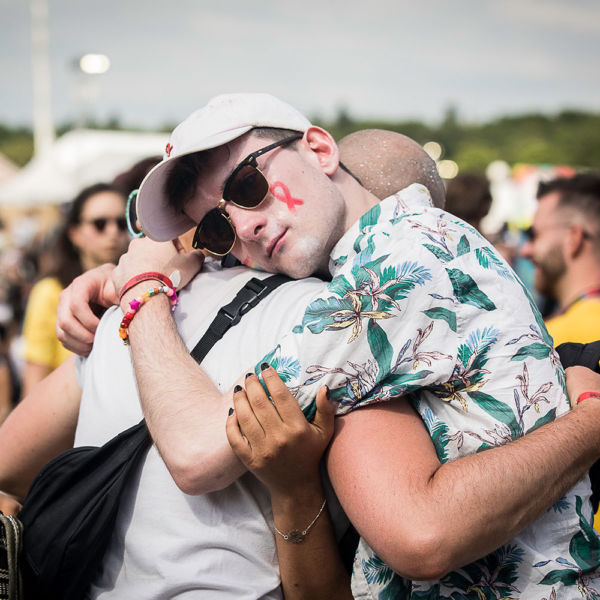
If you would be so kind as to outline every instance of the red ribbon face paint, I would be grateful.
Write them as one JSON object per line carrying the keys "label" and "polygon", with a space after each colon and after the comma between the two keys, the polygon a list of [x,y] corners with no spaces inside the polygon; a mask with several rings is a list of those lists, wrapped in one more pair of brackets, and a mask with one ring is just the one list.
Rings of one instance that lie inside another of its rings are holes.
{"label": "red ribbon face paint", "polygon": [[303,205],[304,202],[301,199],[292,197],[288,187],[283,183],[278,181],[271,184],[270,189],[271,194],[278,200],[285,203],[290,211],[295,214],[296,212],[296,205]]}

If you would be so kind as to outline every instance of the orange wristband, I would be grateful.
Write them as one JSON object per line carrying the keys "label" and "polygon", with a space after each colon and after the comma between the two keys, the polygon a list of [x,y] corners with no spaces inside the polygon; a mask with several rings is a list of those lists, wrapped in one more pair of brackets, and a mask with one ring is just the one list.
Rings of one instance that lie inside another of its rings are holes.
{"label": "orange wristband", "polygon": [[581,394],[577,397],[576,403],[578,404],[588,398],[600,398],[600,393],[592,392],[585,392]]}

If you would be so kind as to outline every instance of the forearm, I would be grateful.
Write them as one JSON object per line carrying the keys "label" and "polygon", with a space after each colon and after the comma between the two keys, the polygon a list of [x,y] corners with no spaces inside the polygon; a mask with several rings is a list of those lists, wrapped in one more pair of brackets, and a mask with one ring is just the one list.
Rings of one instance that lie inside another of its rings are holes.
{"label": "forearm", "polygon": [[408,409],[395,402],[395,407],[362,409],[346,417],[333,442],[328,463],[331,479],[348,516],[359,532],[386,563],[403,576],[414,579],[438,579],[448,572],[482,557],[510,540],[551,506],[584,475],[600,453],[600,404],[583,405],[565,416],[514,442],[440,465],[424,427]]}
{"label": "forearm", "polygon": [[74,365],[75,358],[71,357],[34,388],[28,396],[21,401],[8,417],[0,429],[0,489],[20,499],[24,498],[35,476],[46,463],[61,452],[72,447],[73,443],[80,402],[80,391],[75,378]]}
{"label": "forearm", "polygon": [[[329,514],[326,506],[307,533],[303,542],[298,544],[285,539],[279,534],[275,533],[283,592],[286,600],[299,600],[303,599],[318,600],[351,600],[350,579],[344,568],[340,558]],[[321,508],[324,496],[320,480],[305,481],[302,489],[293,494],[286,494],[282,496],[271,496],[275,526],[286,535],[293,530],[303,530],[311,523]]]}
{"label": "forearm", "polygon": [[159,294],[146,303],[136,314],[128,329],[132,356],[143,412],[153,439],[175,482],[185,493],[200,494],[224,488],[239,477],[245,470],[234,454],[227,440],[224,423],[232,403],[231,394],[221,394],[205,372],[189,354],[178,333],[165,294]]}

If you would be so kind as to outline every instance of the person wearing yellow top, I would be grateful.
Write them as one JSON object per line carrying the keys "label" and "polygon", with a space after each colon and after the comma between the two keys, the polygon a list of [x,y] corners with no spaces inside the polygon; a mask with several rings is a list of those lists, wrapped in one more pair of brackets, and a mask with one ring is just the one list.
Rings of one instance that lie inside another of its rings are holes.
{"label": "person wearing yellow top", "polygon": [[24,355],[27,362],[46,366],[52,370],[59,366],[70,354],[58,340],[55,334],[56,320],[56,312],[60,293],[63,287],[57,277],[45,277],[34,285],[29,295],[28,304],[23,330],[23,335],[26,341],[26,345]]}
{"label": "person wearing yellow top", "polygon": [[120,189],[110,184],[100,183],[84,188],[73,201],[55,240],[55,245],[50,254],[53,266],[48,275],[34,285],[28,300],[23,328],[25,367],[23,378],[23,395],[27,394],[33,386],[63,362],[70,353],[63,348],[56,336],[56,311],[61,290],[84,271],[108,262],[116,263],[120,255],[127,249],[128,237],[124,213],[126,198]]}
{"label": "person wearing yellow top", "polygon": [[[528,231],[529,239],[522,249],[521,254],[532,261],[535,267],[535,287],[542,294],[556,300],[560,311],[546,320],[546,326],[556,346],[565,342],[585,343],[600,340],[600,174],[578,174],[571,178],[559,178],[549,182],[540,184],[537,195],[538,203],[532,226]],[[600,510],[595,515],[594,528],[600,533]]]}

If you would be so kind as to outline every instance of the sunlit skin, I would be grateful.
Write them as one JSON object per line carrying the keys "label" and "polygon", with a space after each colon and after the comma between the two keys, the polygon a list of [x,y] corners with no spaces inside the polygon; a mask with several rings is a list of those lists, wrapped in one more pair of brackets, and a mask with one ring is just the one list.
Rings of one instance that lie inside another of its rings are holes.
{"label": "sunlit skin", "polygon": [[270,193],[276,198],[281,201],[285,203],[290,211],[295,214],[296,212],[296,205],[300,206],[304,204],[304,201],[298,198],[293,198],[288,188],[284,183],[280,181],[276,181],[270,185]]}
{"label": "sunlit skin", "polygon": [[[271,184],[271,191],[258,208],[244,209],[227,202],[225,208],[236,229],[237,238],[232,254],[245,264],[271,272],[283,272],[297,279],[314,273],[327,274],[329,253],[348,227],[359,215],[349,220],[344,197],[321,165],[320,158],[304,137],[292,148],[278,148],[258,158],[258,166]],[[200,176],[195,198],[186,205],[185,212],[194,222],[199,222],[207,212],[218,204],[226,180],[235,167],[252,152],[268,144],[268,140],[247,134],[223,147],[216,148],[209,157],[206,172]]]}

